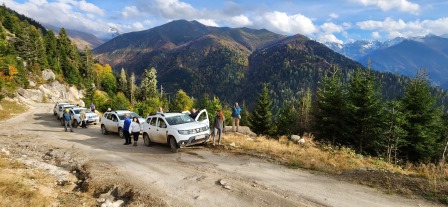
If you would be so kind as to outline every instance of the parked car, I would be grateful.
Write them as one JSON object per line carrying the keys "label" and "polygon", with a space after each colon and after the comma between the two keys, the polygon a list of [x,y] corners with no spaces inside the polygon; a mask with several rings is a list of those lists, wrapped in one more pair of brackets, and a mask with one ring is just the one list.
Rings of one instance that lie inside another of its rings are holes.
{"label": "parked car", "polygon": [[80,125],[82,120],[81,120],[80,116],[81,110],[85,109],[85,113],[86,119],[85,117],[86,124],[91,123],[93,123],[95,126],[98,122],[99,124],[99,116],[95,113],[91,112],[89,109],[81,107],[74,107],[70,109],[71,118],[72,122],[72,126],[75,128],[79,126]]}
{"label": "parked car", "polygon": [[[172,152],[177,153],[179,148],[195,145],[206,143],[210,137],[210,130],[208,124],[203,123],[195,120],[188,115],[183,113],[162,113],[157,115],[148,116],[142,126],[143,130],[143,138],[145,146],[149,146],[153,143],[169,144]],[[206,111],[200,112],[204,113],[208,116]],[[201,116],[198,115],[197,118]]]}
{"label": "parked car", "polygon": [[130,118],[137,117],[139,118],[140,123],[142,123],[146,120],[142,118],[136,113],[131,111],[125,110],[115,110],[117,111],[105,112],[103,115],[101,119],[101,130],[103,134],[108,134],[109,132],[113,132],[118,133],[121,138],[125,138],[123,136],[123,130],[122,130],[124,123],[124,117],[126,113],[130,114]]}
{"label": "parked car", "polygon": [[56,116],[60,106],[65,105],[71,105],[69,103],[61,102],[62,103],[57,102],[56,104],[55,102],[55,105],[53,109],[54,116]]}
{"label": "parked car", "polygon": [[68,104],[66,105],[62,105],[58,107],[57,115],[57,119],[59,120],[62,118],[63,112],[66,110],[64,109],[69,109],[77,106],[69,104]]}

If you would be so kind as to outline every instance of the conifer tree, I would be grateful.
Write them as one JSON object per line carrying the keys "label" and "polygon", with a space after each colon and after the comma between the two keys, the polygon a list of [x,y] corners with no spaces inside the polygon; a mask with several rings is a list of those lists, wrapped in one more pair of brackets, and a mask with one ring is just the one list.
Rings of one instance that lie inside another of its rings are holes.
{"label": "conifer tree", "polygon": [[361,153],[365,152],[370,153],[376,153],[375,144],[382,138],[384,130],[384,120],[383,113],[385,109],[382,103],[381,91],[379,86],[376,82],[370,70],[357,69],[355,70],[352,78],[349,83],[348,91],[349,111],[348,109],[350,128],[349,133],[349,143],[355,145],[358,152]]}
{"label": "conifer tree", "polygon": [[188,94],[181,89],[179,90],[178,90],[175,96],[174,101],[173,100],[170,107],[170,111],[175,112],[181,112],[186,110],[190,110],[192,105],[193,105],[193,100],[187,95]]}
{"label": "conifer tree", "polygon": [[310,89],[308,88],[304,94],[299,101],[298,114],[296,114],[298,117],[298,125],[299,133],[302,134],[305,132],[310,132],[311,130],[313,118],[312,115],[312,94]]}
{"label": "conifer tree", "polygon": [[329,77],[324,77],[318,88],[317,95],[317,107],[315,112],[316,122],[316,131],[318,134],[317,138],[330,141],[333,145],[337,144],[346,144],[347,142],[345,138],[349,127],[347,121],[347,95],[342,83],[342,76],[340,71],[336,68]]}
{"label": "conifer tree", "polygon": [[60,58],[58,54],[57,38],[52,30],[48,30],[45,36],[45,45],[47,57],[47,61],[51,69],[57,74],[62,74],[61,68],[60,65]]}
{"label": "conifer tree", "polygon": [[427,162],[435,158],[440,150],[441,146],[437,142],[441,136],[441,118],[442,114],[441,107],[436,106],[436,97],[431,94],[430,88],[430,84],[425,70],[419,70],[415,78],[412,79],[409,84],[405,87],[404,96],[400,101],[403,106],[406,117],[407,124],[403,127],[407,131],[407,135],[405,138],[407,145],[403,146],[401,149],[405,156],[412,162],[418,162],[420,161]]}
{"label": "conifer tree", "polygon": [[298,134],[299,132],[299,127],[297,126],[298,122],[299,114],[298,115],[297,110],[295,107],[295,103],[292,101],[286,101],[284,105],[280,110],[278,116],[276,120],[276,134],[279,135],[287,135]]}
{"label": "conifer tree", "polygon": [[386,130],[385,132],[384,141],[377,143],[378,149],[385,149],[385,157],[388,162],[397,164],[399,157],[399,149],[403,146],[407,144],[404,138],[408,134],[403,127],[407,124],[406,122],[406,118],[403,107],[399,101],[391,101],[386,105],[388,105],[386,114],[385,123]]}
{"label": "conifer tree", "polygon": [[157,74],[156,69],[152,68],[149,70],[145,70],[143,78],[141,82],[140,91],[141,89],[141,96],[142,100],[146,100],[150,98],[153,98],[158,96],[157,85]]}
{"label": "conifer tree", "polygon": [[121,91],[125,94],[128,94],[129,93],[128,89],[127,74],[123,67],[121,70],[119,81],[119,87]]}
{"label": "conifer tree", "polygon": [[263,86],[262,91],[260,92],[258,97],[256,106],[251,116],[250,117],[250,122],[251,128],[256,134],[267,135],[271,135],[272,133],[272,121],[273,115],[271,109],[272,101],[269,95],[269,91],[266,82]]}
{"label": "conifer tree", "polygon": [[128,85],[129,92],[127,93],[129,94],[128,97],[130,102],[132,106],[134,106],[136,99],[137,87],[135,81],[135,75],[133,72],[129,78]]}

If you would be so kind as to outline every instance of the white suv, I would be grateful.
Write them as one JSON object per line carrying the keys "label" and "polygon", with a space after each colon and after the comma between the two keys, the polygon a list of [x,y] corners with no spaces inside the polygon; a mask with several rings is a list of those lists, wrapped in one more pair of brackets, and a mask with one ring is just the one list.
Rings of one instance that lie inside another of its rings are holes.
{"label": "white suv", "polygon": [[64,104],[66,105],[61,105],[58,107],[58,111],[56,112],[57,114],[57,118],[58,120],[62,119],[63,114],[65,110],[65,109],[69,109],[77,106],[69,104]]}
{"label": "white suv", "polygon": [[85,113],[86,119],[85,117],[86,124],[90,123],[94,123],[95,126],[98,122],[99,124],[99,116],[95,113],[91,112],[89,109],[81,107],[75,107],[70,109],[70,113],[73,121],[72,125],[74,128],[78,127],[81,123],[80,114],[81,110],[85,109]]}
{"label": "white suv", "polygon": [[[178,152],[178,148],[183,147],[200,144],[206,143],[210,137],[210,130],[208,125],[204,123],[199,122],[193,119],[186,114],[182,113],[164,113],[148,116],[142,126],[143,130],[143,138],[145,146],[150,146],[152,142],[158,143],[169,144],[173,153]],[[199,115],[196,117],[200,117]]]}
{"label": "white suv", "polygon": [[71,105],[69,103],[61,102],[62,103],[57,102],[56,104],[55,102],[55,105],[53,109],[53,113],[55,117],[56,116],[58,111],[59,111],[59,107],[63,105]]}
{"label": "white suv", "polygon": [[110,132],[113,132],[118,133],[121,138],[125,138],[123,136],[123,130],[122,130],[124,123],[124,119],[125,114],[130,114],[130,118],[137,117],[139,118],[140,123],[143,123],[145,120],[139,116],[139,115],[134,112],[126,110],[115,110],[117,111],[105,112],[103,115],[101,119],[101,129],[102,133],[106,135]]}

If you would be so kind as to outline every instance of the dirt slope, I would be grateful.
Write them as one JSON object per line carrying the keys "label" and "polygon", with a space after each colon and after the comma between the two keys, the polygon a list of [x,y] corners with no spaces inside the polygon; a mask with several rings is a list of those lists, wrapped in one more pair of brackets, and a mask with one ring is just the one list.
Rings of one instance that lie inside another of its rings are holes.
{"label": "dirt slope", "polygon": [[60,158],[55,164],[70,166],[75,163],[87,172],[89,182],[84,182],[84,191],[92,191],[93,195],[99,197],[114,186],[121,186],[121,194],[127,204],[131,206],[147,205],[156,206],[345,206],[437,206],[424,200],[404,198],[392,195],[387,195],[371,188],[335,180],[323,175],[316,175],[304,170],[290,169],[248,156],[239,156],[230,154],[214,153],[203,147],[182,149],[176,154],[172,154],[167,146],[159,145],[144,147],[141,139],[138,147],[122,145],[123,141],[116,134],[102,135],[99,126],[90,125],[88,129],[77,128],[74,133],[64,132],[63,128],[52,114],[52,104],[36,104],[27,112],[0,124],[0,148],[9,148],[16,156],[24,158],[19,154],[27,154],[27,159],[43,160],[48,152],[57,153]]}

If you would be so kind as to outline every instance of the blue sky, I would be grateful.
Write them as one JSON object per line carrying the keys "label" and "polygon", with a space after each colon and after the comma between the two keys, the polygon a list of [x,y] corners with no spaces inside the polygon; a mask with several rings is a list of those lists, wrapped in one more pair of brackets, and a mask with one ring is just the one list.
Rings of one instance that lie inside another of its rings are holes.
{"label": "blue sky", "polygon": [[274,32],[287,35],[302,34],[321,42],[329,41],[343,43],[364,39],[388,40],[397,37],[406,37],[423,36],[429,34],[441,35],[448,34],[448,0],[301,0],[238,0],[230,1],[208,0],[64,0],[0,0],[7,6],[42,23],[88,32],[100,37],[111,37],[111,28],[116,28],[122,33],[144,30],[178,19],[196,20],[209,26],[246,27],[257,29],[264,28]]}

